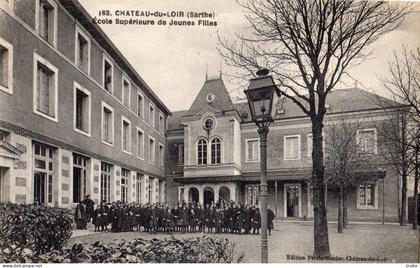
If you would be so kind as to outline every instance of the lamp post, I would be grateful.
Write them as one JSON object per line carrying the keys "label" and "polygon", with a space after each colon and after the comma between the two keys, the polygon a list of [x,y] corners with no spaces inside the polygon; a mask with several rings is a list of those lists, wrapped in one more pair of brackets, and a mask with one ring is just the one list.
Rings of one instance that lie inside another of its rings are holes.
{"label": "lamp post", "polygon": [[277,103],[280,92],[272,77],[267,69],[261,69],[256,73],[258,78],[251,79],[248,89],[244,90],[247,98],[252,120],[257,126],[260,139],[260,166],[261,170],[260,189],[261,211],[261,263],[268,263],[268,250],[267,227],[267,196],[268,192],[267,175],[267,138],[270,124],[274,121],[274,117]]}

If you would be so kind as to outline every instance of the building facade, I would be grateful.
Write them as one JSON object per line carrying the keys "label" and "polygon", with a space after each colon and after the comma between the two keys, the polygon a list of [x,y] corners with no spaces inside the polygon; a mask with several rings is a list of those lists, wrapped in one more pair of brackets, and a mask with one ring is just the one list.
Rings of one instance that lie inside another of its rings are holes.
{"label": "building facade", "polygon": [[[167,163],[166,170],[168,185],[168,201],[173,202],[196,202],[207,204],[221,200],[233,201],[259,206],[260,155],[259,150],[259,138],[255,124],[251,120],[247,102],[233,103],[230,99],[222,78],[218,78],[207,79],[191,106],[188,110],[175,112],[168,118],[167,145]],[[303,219],[313,217],[311,174],[312,164],[311,120],[291,101],[281,97],[277,108],[275,122],[271,125],[268,137],[268,153],[267,157],[268,177],[268,202],[279,218]],[[374,169],[359,172],[357,183],[347,194],[345,202],[348,209],[349,221],[398,221],[399,209],[400,178],[393,169],[377,160],[378,166]],[[383,110],[372,104],[371,94],[360,89],[352,88],[332,91],[327,104],[328,110],[325,120],[325,128],[343,120],[361,122],[356,138],[361,141],[366,152],[373,158],[380,158],[382,143],[376,128],[388,119]],[[337,191],[326,188],[327,211],[330,219],[337,219]]]}
{"label": "building facade", "polygon": [[52,206],[71,207],[89,194],[97,204],[100,200],[113,201],[162,202],[166,200],[166,185],[164,167],[166,140],[166,121],[170,112],[100,28],[92,23],[92,19],[85,9],[76,1],[56,0],[0,0],[0,201],[31,203],[35,201]]}

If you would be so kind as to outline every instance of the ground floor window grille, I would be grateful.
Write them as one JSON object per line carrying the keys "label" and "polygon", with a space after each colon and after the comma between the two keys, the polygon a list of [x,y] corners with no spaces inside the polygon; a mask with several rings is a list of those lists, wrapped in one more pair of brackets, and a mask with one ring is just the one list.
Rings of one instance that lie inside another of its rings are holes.
{"label": "ground floor window grille", "polygon": [[53,187],[54,165],[54,161],[55,149],[47,145],[39,143],[34,143],[34,193],[34,201],[40,204],[53,203]]}
{"label": "ground floor window grille", "polygon": [[247,202],[248,204],[258,206],[259,202],[259,186],[247,186]]}
{"label": "ground floor window grille", "polygon": [[141,203],[141,182],[144,175],[139,173],[137,173],[136,188],[136,201],[137,203]]}
{"label": "ground floor window grille", "polygon": [[110,187],[112,175],[111,171],[112,169],[112,165],[102,162],[101,165],[101,179],[100,183],[101,189],[100,187],[101,200],[103,201],[110,202]]}
{"label": "ground floor window grille", "polygon": [[80,155],[74,154],[73,155],[73,203],[77,203],[84,199],[84,198],[87,193],[87,168],[88,158]]}
{"label": "ground floor window grille", "polygon": [[130,175],[130,171],[126,169],[122,169],[121,174],[121,201],[124,202],[128,202],[128,179]]}

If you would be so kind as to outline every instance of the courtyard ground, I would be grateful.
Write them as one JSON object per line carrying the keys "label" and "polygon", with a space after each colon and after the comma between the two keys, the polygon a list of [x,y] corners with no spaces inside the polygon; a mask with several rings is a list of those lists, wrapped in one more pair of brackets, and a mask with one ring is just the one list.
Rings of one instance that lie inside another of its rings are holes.
{"label": "courtyard ground", "polygon": [[[332,256],[346,258],[347,256],[373,258],[380,258],[380,261],[402,263],[414,263],[419,262],[419,231],[412,230],[410,226],[387,225],[355,224],[348,225],[343,234],[338,234],[336,230],[336,224],[330,224],[329,229],[330,247]],[[310,222],[276,222],[275,229],[269,237],[269,262],[277,263],[280,262],[308,262],[308,256],[313,254],[313,224]],[[86,231],[82,231],[76,230],[73,236],[70,240],[70,244],[79,242],[84,243],[92,243],[98,240],[108,243],[121,241],[122,239],[129,240],[139,237],[146,239],[170,237],[166,234],[150,234],[142,232],[137,232],[115,233],[110,232],[102,233],[94,233],[90,230]],[[212,235],[226,238],[237,243],[237,251],[246,253],[243,262],[259,262],[260,258],[260,236],[254,235],[214,234]],[[185,237],[200,236],[203,234],[194,233],[183,234],[177,233],[173,235],[179,238]],[[294,254],[294,259],[289,258]],[[303,260],[296,260],[298,258]]]}

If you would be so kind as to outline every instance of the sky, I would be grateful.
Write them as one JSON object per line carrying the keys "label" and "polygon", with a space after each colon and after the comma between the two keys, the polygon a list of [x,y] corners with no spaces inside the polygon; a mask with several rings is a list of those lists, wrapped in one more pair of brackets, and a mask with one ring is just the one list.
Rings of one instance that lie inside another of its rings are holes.
{"label": "sky", "polygon": [[[235,33],[243,32],[248,26],[240,7],[235,1],[208,0],[79,0],[92,17],[98,17],[100,10],[108,10],[112,12],[126,10],[144,10],[164,12],[178,11],[214,13],[217,26],[193,26],[131,25],[104,24],[100,26],[112,41],[146,82],[171,111],[175,111],[188,109],[204,83],[206,78],[206,73],[210,76],[219,75],[220,68],[224,72],[229,72],[217,50],[218,35],[232,39]],[[409,16],[398,29],[384,36],[368,48],[372,53],[368,59],[359,65],[349,70],[349,74],[356,80],[346,77],[338,87],[353,87],[357,82],[357,87],[381,94],[385,94],[378,77],[387,77],[387,65],[391,58],[394,50],[400,50],[403,44],[410,49],[420,47],[420,2],[416,2],[415,7],[416,12]],[[233,101],[243,97],[242,89],[225,79],[225,83]],[[119,17],[125,19],[132,17]]]}

